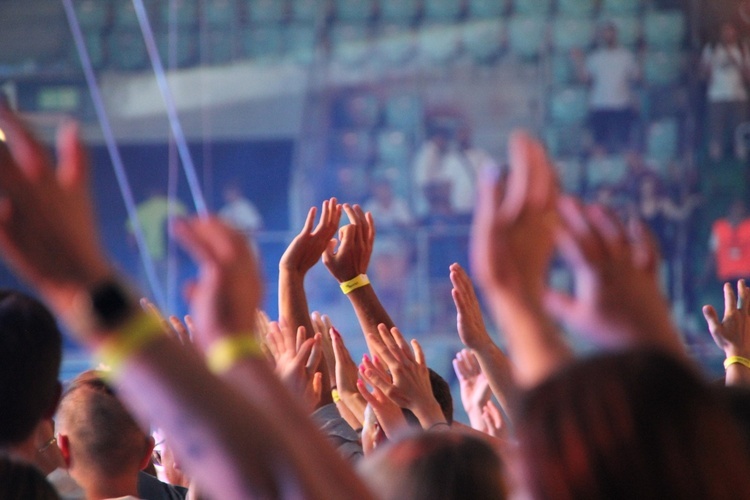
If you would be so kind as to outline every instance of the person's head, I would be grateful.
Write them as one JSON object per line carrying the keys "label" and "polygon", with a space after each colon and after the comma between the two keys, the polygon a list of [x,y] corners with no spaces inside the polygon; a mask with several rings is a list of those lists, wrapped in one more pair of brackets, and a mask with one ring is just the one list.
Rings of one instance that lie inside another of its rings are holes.
{"label": "person's head", "polygon": [[450,387],[446,380],[433,370],[429,368],[430,381],[433,395],[437,401],[446,420],[450,424],[452,424],[454,411],[453,404],[453,400]]}
{"label": "person's head", "polygon": [[156,431],[151,435],[154,439],[155,443],[152,455],[152,462],[155,468],[157,476],[161,481],[180,486],[189,487],[190,481],[182,470],[171,446],[160,431]]}
{"label": "person's head", "polygon": [[382,447],[362,461],[359,469],[362,476],[379,498],[389,500],[407,498],[415,500],[451,500],[469,498],[476,500],[505,498],[506,492],[501,461],[496,452],[484,441],[472,436],[456,432],[421,432],[409,434]]}
{"label": "person's head", "polygon": [[611,22],[605,22],[600,29],[600,36],[603,44],[607,47],[611,48],[616,46],[618,42],[618,38],[617,28],[615,24]]}
{"label": "person's head", "polygon": [[429,139],[437,148],[441,152],[446,152],[450,143],[450,138],[451,134],[449,130],[445,127],[441,126],[435,126],[430,130],[429,135]]}
{"label": "person's head", "polygon": [[41,419],[53,417],[60,395],[58,377],[61,360],[62,337],[52,314],[38,301],[17,291],[0,290],[0,407],[0,447],[16,445],[27,439]]}
{"label": "person's head", "polygon": [[62,453],[73,477],[85,489],[94,482],[99,486],[107,481],[127,477],[136,481],[138,472],[146,466],[150,460],[154,440],[143,432],[106,383],[93,371],[85,372],[74,380],[63,396],[58,413],[59,444]]}
{"label": "person's head", "polygon": [[730,22],[725,22],[721,24],[719,36],[721,43],[725,45],[733,45],[737,43],[738,39],[738,34],[736,26]]}
{"label": "person's head", "polygon": [[7,500],[59,500],[60,498],[56,491],[39,470],[33,465],[23,462],[18,462],[6,457],[0,456],[0,498]]}
{"label": "person's head", "polygon": [[750,479],[746,473],[750,464],[744,443],[728,411],[694,372],[680,361],[660,352],[633,351],[599,356],[575,362],[523,395],[515,420],[519,445],[517,467],[519,486],[532,498],[743,498],[750,495]]}

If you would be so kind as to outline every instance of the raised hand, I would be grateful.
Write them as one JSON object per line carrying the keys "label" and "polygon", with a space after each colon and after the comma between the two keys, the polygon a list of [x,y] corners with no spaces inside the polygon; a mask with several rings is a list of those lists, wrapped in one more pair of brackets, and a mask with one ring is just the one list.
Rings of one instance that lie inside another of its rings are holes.
{"label": "raised hand", "polygon": [[471,425],[474,429],[485,431],[484,422],[482,416],[483,408],[490,399],[491,393],[488,380],[482,372],[479,362],[473,353],[468,349],[464,349],[459,351],[453,361],[454,370],[458,378],[462,404],[470,420]]}
{"label": "raised hand", "polygon": [[328,372],[328,376],[332,387],[336,385],[336,362],[333,345],[330,332],[332,328],[332,324],[330,319],[327,315],[321,314],[317,311],[313,311],[310,315],[310,319],[313,326],[313,332],[321,334],[321,345],[325,367]]}
{"label": "raised hand", "polygon": [[[400,406],[392,400],[363,372],[362,379],[357,381],[357,387],[363,399],[371,406],[381,428],[385,434],[389,439],[393,439],[399,432],[408,427],[408,424]],[[369,383],[372,387],[372,393],[367,390],[366,383]]]}
{"label": "raised hand", "polygon": [[480,184],[479,198],[472,227],[470,255],[473,275],[478,284],[487,292],[516,295],[523,294],[529,300],[540,300],[545,286],[546,272],[554,249],[553,230],[557,226],[556,205],[558,189],[554,171],[547,158],[542,146],[524,132],[514,132],[509,143],[511,170],[506,183],[492,177],[493,173],[485,170],[484,178]]}
{"label": "raised hand", "polygon": [[[519,385],[532,387],[564,364],[571,356],[570,350],[543,309],[543,299],[549,263],[554,249],[554,233],[558,223],[556,208],[558,193],[556,177],[541,144],[523,132],[514,132],[510,140],[510,172],[506,183],[486,176],[480,184],[472,229],[470,251],[472,273],[483,292],[495,320],[506,334],[508,349],[513,360],[514,378]],[[491,364],[482,366],[490,379]]]}
{"label": "raised hand", "polygon": [[275,372],[290,392],[310,410],[315,409],[320,401],[322,374],[317,371],[322,355],[320,333],[308,339],[303,327],[299,327],[296,332],[285,326],[281,326],[276,322],[271,322],[266,340],[275,361]]}
{"label": "raised hand", "polygon": [[723,287],[725,303],[723,319],[719,320],[716,310],[710,305],[703,306],[703,313],[708,325],[710,333],[718,347],[723,350],[727,357],[732,356],[741,356],[746,357],[750,356],[750,291],[744,280],[738,280],[737,285],[737,296],[734,292],[730,283],[725,283]]}
{"label": "raised hand", "polygon": [[342,227],[339,231],[338,240],[332,239],[328,242],[323,258],[324,264],[335,278],[340,282],[345,282],[361,274],[366,274],[372,252],[375,235],[375,227],[371,213],[364,213],[360,206],[344,204],[343,208],[349,220],[349,224]]}
{"label": "raised hand", "polygon": [[358,379],[358,369],[338,330],[332,327],[329,331],[335,358],[333,365],[335,368],[334,378],[339,394],[347,407],[361,424],[364,422],[364,412],[366,404],[361,395],[357,385]]}
{"label": "raised hand", "polygon": [[317,226],[313,229],[317,208],[313,206],[309,211],[305,223],[301,231],[291,242],[282,256],[279,265],[280,269],[302,275],[306,274],[309,269],[317,263],[338,228],[342,211],[341,206],[337,204],[336,198],[332,198],[323,202],[320,219]]}
{"label": "raised hand", "polygon": [[378,326],[378,332],[367,332],[371,344],[376,348],[378,358],[385,364],[390,372],[391,380],[377,369],[375,364],[365,367],[364,374],[374,385],[380,389],[399,406],[410,409],[417,417],[424,428],[428,428],[438,422],[445,422],[445,418],[438,403],[433,395],[428,368],[420,344],[415,340],[411,340],[411,346],[406,342],[399,330],[395,327],[389,330],[384,324]]}
{"label": "raised hand", "polygon": [[[77,126],[70,124],[63,126],[57,138],[58,162],[56,169],[45,150],[21,121],[4,103],[0,103],[0,127],[6,135],[6,142],[0,142],[0,188],[4,195],[0,203],[0,248],[6,261],[20,276],[39,291],[50,306],[71,325],[76,324],[72,306],[81,292],[106,279],[113,274],[100,245],[96,227],[93,206],[88,189],[88,164]],[[92,333],[75,330],[82,337]]]}
{"label": "raised hand", "polygon": [[453,285],[452,294],[457,313],[457,325],[458,333],[462,343],[471,349],[480,349],[489,343],[493,343],[486,329],[478,299],[477,298],[470,278],[459,264],[455,263],[450,266],[450,279]]}
{"label": "raised hand", "polygon": [[194,340],[203,351],[219,338],[228,335],[250,335],[255,326],[257,309],[262,297],[262,281],[254,255],[247,244],[246,237],[214,216],[198,219],[176,221],[174,228],[175,236],[198,264],[200,273],[197,282],[192,286],[189,299],[196,333]]}
{"label": "raised hand", "polygon": [[481,430],[492,436],[500,439],[507,440],[509,432],[508,426],[500,409],[490,400],[485,403],[485,404],[481,412],[484,429]]}
{"label": "raised hand", "polygon": [[142,297],[140,301],[141,308],[146,312],[154,316],[160,323],[164,332],[177,340],[181,344],[184,346],[192,345],[190,334],[186,326],[175,316],[170,316],[168,319],[163,316],[161,312],[155,304],[145,297]]}
{"label": "raised hand", "polygon": [[634,223],[629,236],[624,226],[604,208],[596,205],[585,207],[574,199],[567,198],[560,201],[560,212],[565,223],[558,235],[560,252],[574,273],[576,292],[575,298],[557,292],[549,291],[546,303],[551,313],[598,345],[608,347],[643,345],[659,346],[679,355],[684,355],[684,349],[671,319],[668,305],[660,290],[657,275],[658,256],[655,244],[643,225]]}

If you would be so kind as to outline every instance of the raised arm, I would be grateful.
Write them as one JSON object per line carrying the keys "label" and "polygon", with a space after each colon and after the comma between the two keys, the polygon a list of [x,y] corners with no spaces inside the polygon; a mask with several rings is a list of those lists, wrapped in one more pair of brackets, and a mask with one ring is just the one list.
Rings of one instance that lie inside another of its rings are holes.
{"label": "raised arm", "polygon": [[501,326],[506,338],[516,381],[520,386],[533,386],[571,359],[571,353],[544,310],[542,303],[549,263],[554,247],[553,234],[557,225],[556,205],[558,193],[554,172],[541,145],[525,133],[515,131],[510,140],[510,171],[506,186],[485,171],[485,178],[480,182],[479,195],[472,227],[470,255],[473,276],[483,292],[496,323]]}
{"label": "raised arm", "polygon": [[723,288],[725,302],[723,319],[720,320],[715,309],[709,305],[703,306],[703,312],[711,335],[719,348],[725,353],[726,385],[733,385],[745,386],[750,385],[750,292],[744,280],[738,280],[736,296],[730,283],[725,283]]}
{"label": "raised arm", "polygon": [[[323,261],[330,272],[346,290],[341,290],[346,293],[354,309],[368,344],[368,349],[373,353],[372,347],[367,339],[367,332],[377,332],[378,324],[384,324],[389,328],[395,326],[387,312],[379,300],[371,283],[363,284],[361,278],[357,284],[351,282],[356,278],[366,274],[372,252],[375,236],[375,229],[374,222],[370,213],[365,214],[358,205],[350,206],[346,203],[343,207],[349,220],[349,224],[340,229],[338,240],[331,240],[323,256]],[[352,284],[348,288],[345,284]]]}
{"label": "raised arm", "polygon": [[457,311],[457,330],[462,343],[471,350],[471,354],[465,357],[469,359],[475,355],[481,371],[487,379],[494,394],[506,411],[510,414],[510,406],[517,390],[515,383],[513,379],[511,362],[498,346],[493,342],[486,330],[479,303],[470,278],[459,264],[455,263],[450,267],[450,278],[453,285],[452,295]]}
{"label": "raised arm", "polygon": [[548,292],[547,303],[550,311],[574,330],[599,346],[607,348],[657,347],[687,359],[678,331],[671,320],[669,306],[659,287],[657,273],[659,261],[655,243],[642,223],[633,222],[630,232],[610,213],[603,207],[596,205],[586,207],[574,198],[561,199],[560,208],[564,223],[559,235],[559,247],[562,255],[573,271],[576,287],[575,298],[556,292]]}
{"label": "raised arm", "polygon": [[[325,442],[321,439],[323,456],[302,451],[290,434],[295,428],[284,429],[263,409],[211,374],[196,355],[162,333],[159,324],[138,311],[137,301],[122,294],[110,280],[117,277],[99,245],[88,188],[85,155],[75,127],[65,126],[59,138],[59,166],[55,172],[44,150],[15,115],[0,104],[0,125],[7,137],[7,145],[0,142],[0,186],[6,196],[0,204],[0,249],[6,261],[38,292],[84,345],[121,362],[112,380],[124,402],[142,423],[159,425],[169,437],[186,468],[209,495],[221,498],[292,495],[324,498],[368,495],[350,471],[325,486],[316,477],[316,461],[333,464],[326,474],[337,476],[336,466],[347,472],[346,466],[335,461],[327,462]],[[240,332],[249,326],[224,312],[236,313],[234,300],[227,302],[208,295],[193,311],[199,330],[210,324],[222,328],[216,332]],[[201,292],[220,283],[225,275],[211,263],[201,267]],[[241,290],[245,308],[260,289]],[[209,313],[222,321],[197,318]],[[221,244],[218,250],[222,255],[227,247]],[[257,378],[254,383],[263,384],[263,378]]]}

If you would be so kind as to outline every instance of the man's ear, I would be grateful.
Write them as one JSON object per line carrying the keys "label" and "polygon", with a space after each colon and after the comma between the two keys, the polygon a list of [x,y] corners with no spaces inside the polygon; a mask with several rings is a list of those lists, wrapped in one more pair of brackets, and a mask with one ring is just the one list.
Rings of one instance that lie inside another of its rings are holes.
{"label": "man's ear", "polygon": [[149,435],[146,439],[146,446],[145,453],[139,468],[142,470],[146,469],[149,466],[155,445],[155,441],[153,437]]}
{"label": "man's ear", "polygon": [[56,412],[61,398],[62,390],[62,384],[57,380],[54,392],[53,397],[48,408],[44,412],[42,418],[47,419],[52,419]]}
{"label": "man's ear", "polygon": [[66,468],[70,469],[72,460],[71,461],[70,443],[67,435],[62,433],[57,435],[57,443],[65,463]]}

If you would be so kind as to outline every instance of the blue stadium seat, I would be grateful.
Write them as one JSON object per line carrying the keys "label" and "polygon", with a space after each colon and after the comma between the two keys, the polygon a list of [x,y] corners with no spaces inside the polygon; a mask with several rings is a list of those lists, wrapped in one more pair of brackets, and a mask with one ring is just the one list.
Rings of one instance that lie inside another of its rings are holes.
{"label": "blue stadium seat", "polygon": [[385,120],[388,127],[412,132],[421,129],[423,123],[424,111],[422,100],[417,95],[407,94],[399,94],[388,99],[385,105]]}
{"label": "blue stadium seat", "polygon": [[116,69],[132,71],[142,69],[146,67],[148,63],[148,59],[145,46],[139,30],[121,30],[113,31],[110,36],[108,42],[108,52],[111,66]]}
{"label": "blue stadium seat", "polygon": [[570,54],[564,53],[554,53],[550,59],[550,75],[552,85],[556,87],[566,86],[575,82],[576,78],[575,67],[571,58]]}
{"label": "blue stadium seat", "polygon": [[266,61],[280,58],[284,52],[284,29],[272,25],[269,27],[253,26],[245,29],[241,35],[241,44],[245,55],[252,58]]}
{"label": "blue stadium seat", "polygon": [[314,58],[316,47],[316,30],[314,26],[306,23],[292,23],[285,29],[286,45],[287,53],[293,61],[303,64],[311,64]]}
{"label": "blue stadium seat", "polygon": [[[114,12],[113,16],[114,20],[114,26],[119,29],[124,29],[138,28],[139,24],[134,6],[132,0],[116,0],[114,4]],[[147,11],[150,15],[152,2],[144,2]]]}
{"label": "blue stadium seat", "polygon": [[476,62],[482,63],[493,61],[502,51],[505,35],[505,26],[502,19],[490,19],[468,22],[463,27],[463,45],[466,51],[472,58]]}
{"label": "blue stadium seat", "polygon": [[601,12],[605,14],[613,14],[617,15],[626,14],[635,14],[639,12],[642,7],[642,0],[602,0],[601,5]]}
{"label": "blue stadium seat", "polygon": [[386,23],[395,24],[411,24],[418,14],[419,4],[419,0],[380,0],[380,12],[381,20]]}
{"label": "blue stadium seat", "polygon": [[319,15],[325,17],[325,13],[322,4],[319,0],[291,0],[291,17],[294,22],[301,23],[314,24]]}
{"label": "blue stadium seat", "polygon": [[212,29],[224,29],[228,30],[233,27],[238,15],[236,0],[214,0],[202,2],[203,13],[203,17],[208,27]]}
{"label": "blue stadium seat", "polygon": [[558,15],[566,17],[589,17],[593,15],[595,8],[595,0],[557,0],[557,9]]}
{"label": "blue stadium seat", "polygon": [[173,18],[177,26],[182,27],[191,27],[196,25],[198,21],[198,4],[197,0],[178,0],[174,3],[175,9],[172,11],[173,1],[163,2],[160,5],[160,23],[163,28],[168,27]]}
{"label": "blue stadium seat", "polygon": [[383,29],[377,41],[379,60],[386,66],[399,66],[405,63],[413,57],[416,52],[417,44],[415,34],[411,29],[398,26],[389,26]]}
{"label": "blue stadium seat", "polygon": [[516,15],[533,16],[546,16],[551,12],[552,0],[513,0],[514,12]]}
{"label": "blue stadium seat", "polygon": [[660,162],[665,162],[673,159],[677,156],[678,148],[678,139],[679,127],[676,119],[668,118],[650,124],[647,131],[646,144],[646,156],[650,159]]}
{"label": "blue stadium seat", "polygon": [[227,63],[234,59],[235,55],[234,39],[231,35],[230,31],[219,29],[213,29],[206,32],[206,41],[204,51],[201,55],[204,62],[208,64],[222,64]]}
{"label": "blue stadium seat", "polygon": [[424,16],[427,21],[433,22],[449,22],[453,21],[459,17],[461,13],[461,2],[453,0],[424,0]]}
{"label": "blue stadium seat", "polygon": [[551,98],[550,105],[550,114],[553,122],[559,125],[566,125],[581,124],[586,118],[588,111],[588,99],[586,87],[568,87],[554,92]]}
{"label": "blue stadium seat", "polygon": [[76,13],[81,27],[88,32],[101,31],[107,25],[109,17],[109,11],[111,3],[107,1],[97,0],[84,0],[76,4]]}
{"label": "blue stadium seat", "polygon": [[664,86],[677,84],[681,79],[684,62],[684,56],[679,52],[648,51],[645,55],[643,65],[644,79],[650,86]]}
{"label": "blue stadium seat", "polygon": [[165,67],[170,67],[171,63],[169,56],[173,51],[175,59],[174,63],[176,67],[184,67],[189,65],[195,61],[197,42],[197,34],[192,30],[180,30],[175,33],[174,39],[174,48],[171,49],[169,33],[163,31],[156,34],[156,39],[157,45],[162,62]]}
{"label": "blue stadium seat", "polygon": [[686,20],[683,12],[679,10],[671,10],[667,11],[648,11],[644,18],[644,38],[648,48],[655,50],[662,49],[673,50],[681,46],[685,38],[686,28]]}
{"label": "blue stadium seat", "polygon": [[431,63],[442,65],[450,63],[456,56],[458,52],[460,39],[460,34],[456,27],[449,25],[435,25],[421,28],[418,33],[418,38],[420,53],[424,59]]}
{"label": "blue stadium seat", "polygon": [[565,156],[572,157],[579,156],[583,151],[583,140],[585,132],[583,125],[567,124],[565,125],[548,125],[543,130],[543,139],[547,149],[553,157]]}
{"label": "blue stadium seat", "polygon": [[364,29],[362,25],[336,25],[331,30],[330,37],[332,48],[332,55],[336,61],[349,66],[355,66],[364,63],[368,58],[372,51],[371,43],[368,39],[368,30]]}
{"label": "blue stadium seat", "polygon": [[342,22],[347,23],[365,23],[372,17],[374,10],[374,0],[335,0],[334,7],[334,11],[337,19]]}
{"label": "blue stadium seat", "polygon": [[377,143],[377,149],[380,162],[396,166],[407,166],[411,159],[412,149],[408,135],[404,132],[400,130],[384,130],[378,134]]}
{"label": "blue stadium seat", "polygon": [[502,17],[505,12],[505,3],[498,0],[469,0],[468,9],[468,13],[471,18],[478,18],[482,19]]}
{"label": "blue stadium seat", "polygon": [[545,20],[540,17],[525,17],[515,16],[509,19],[508,28],[509,45],[511,53],[519,57],[528,59],[538,57],[546,43],[547,33],[547,25]]}
{"label": "blue stadium seat", "polygon": [[626,160],[621,156],[609,156],[600,158],[591,158],[586,165],[586,184],[589,189],[603,185],[613,186],[621,183],[627,174],[628,169]]}
{"label": "blue stadium seat", "polygon": [[642,35],[642,27],[641,20],[638,16],[632,15],[617,15],[619,16],[604,17],[600,20],[612,22],[617,29],[618,41],[624,46],[632,48],[636,45]]}
{"label": "blue stadium seat", "polygon": [[271,23],[280,23],[284,21],[286,14],[286,2],[279,0],[246,0],[250,20],[253,24],[260,25]]}
{"label": "blue stadium seat", "polygon": [[553,20],[552,29],[552,43],[556,51],[566,53],[573,49],[577,49],[586,50],[592,43],[594,36],[595,27],[592,21],[588,19],[572,18],[563,18],[559,17]]}

